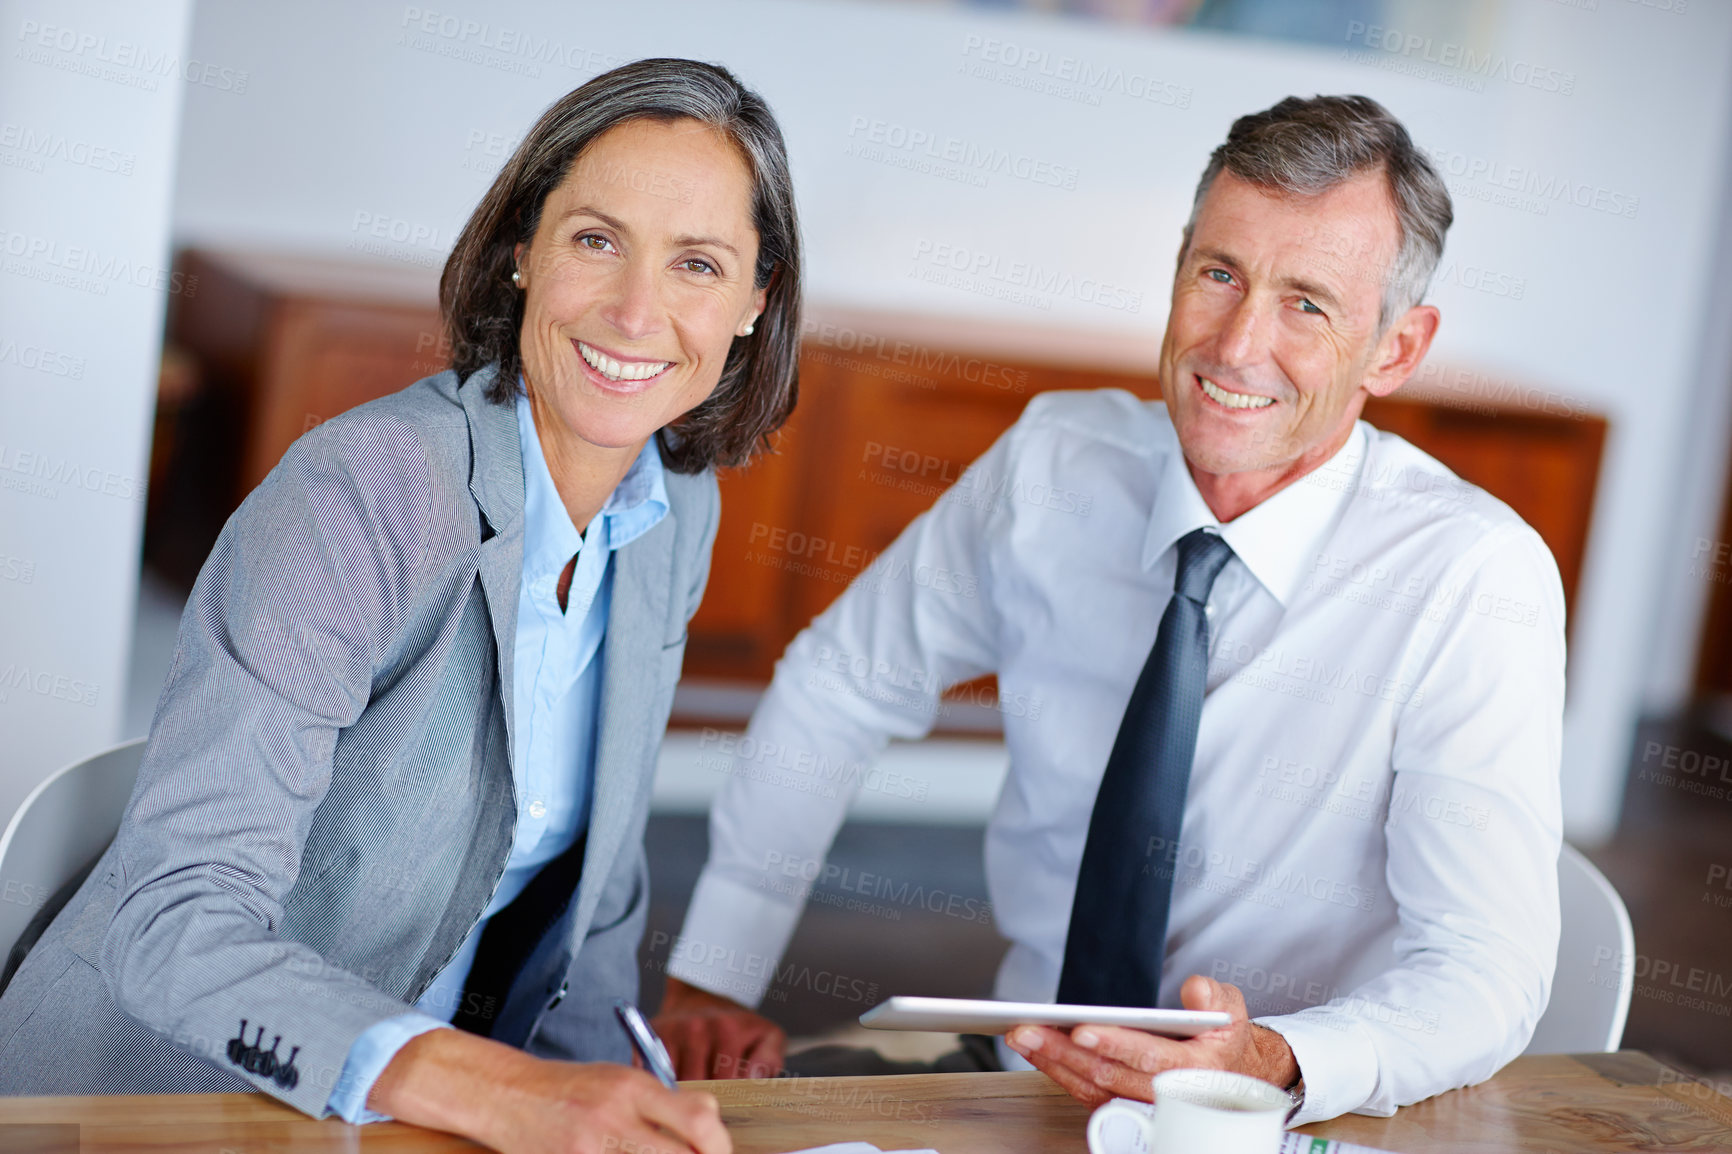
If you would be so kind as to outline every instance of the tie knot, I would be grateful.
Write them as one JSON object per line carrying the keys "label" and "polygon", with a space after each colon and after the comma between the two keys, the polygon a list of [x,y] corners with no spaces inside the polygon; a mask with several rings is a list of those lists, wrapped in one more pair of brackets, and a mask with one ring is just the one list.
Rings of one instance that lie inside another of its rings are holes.
{"label": "tie knot", "polygon": [[1178,541],[1179,554],[1174,586],[1175,593],[1201,604],[1206,604],[1214,582],[1232,554],[1232,549],[1218,534],[1205,529],[1197,529],[1189,533]]}

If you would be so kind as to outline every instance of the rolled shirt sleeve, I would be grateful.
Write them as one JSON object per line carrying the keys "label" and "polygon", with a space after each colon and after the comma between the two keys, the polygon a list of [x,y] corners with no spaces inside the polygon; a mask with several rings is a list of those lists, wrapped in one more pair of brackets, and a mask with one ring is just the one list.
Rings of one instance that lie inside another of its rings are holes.
{"label": "rolled shirt sleeve", "polygon": [[1554,562],[1532,529],[1512,524],[1494,533],[1466,582],[1448,587],[1449,606],[1415,660],[1415,694],[1398,718],[1392,758],[1394,774],[1387,819],[1387,885],[1398,915],[1393,967],[1324,1004],[1257,1020],[1286,1038],[1306,1080],[1306,1100],[1293,1125],[1355,1112],[1386,1117],[1405,1104],[1488,1078],[1523,1050],[1548,1002],[1559,937],[1557,863],[1562,838],[1559,781],[1564,675],[1563,598]]}
{"label": "rolled shirt sleeve", "polygon": [[391,1120],[390,1116],[368,1108],[366,1102],[373,1086],[394,1057],[413,1038],[436,1029],[451,1029],[450,1024],[418,1012],[383,1020],[370,1027],[352,1044],[345,1064],[332,1091],[326,1110],[352,1124],[360,1124]]}

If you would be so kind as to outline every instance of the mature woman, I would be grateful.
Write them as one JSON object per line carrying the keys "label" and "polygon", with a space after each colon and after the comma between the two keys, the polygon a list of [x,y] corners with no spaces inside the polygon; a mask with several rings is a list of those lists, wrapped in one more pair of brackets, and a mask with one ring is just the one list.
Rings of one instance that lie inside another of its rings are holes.
{"label": "mature woman", "polygon": [[636,996],[636,953],[647,905],[642,836],[654,762],[719,517],[712,466],[744,461],[786,417],[795,401],[800,262],[785,146],[767,106],[722,69],[687,60],[644,60],[598,77],[552,105],[528,135],[470,219],[445,269],[440,294],[455,353],[452,369],[322,425],[301,439],[228,523],[194,587],[136,791],[116,841],[24,962],[0,1001],[0,1091],[18,1094],[264,1090],[313,1115],[394,1116],[516,1151],[570,1143],[727,1151],[713,1098],[665,1091],[630,1061],[612,1000]]}

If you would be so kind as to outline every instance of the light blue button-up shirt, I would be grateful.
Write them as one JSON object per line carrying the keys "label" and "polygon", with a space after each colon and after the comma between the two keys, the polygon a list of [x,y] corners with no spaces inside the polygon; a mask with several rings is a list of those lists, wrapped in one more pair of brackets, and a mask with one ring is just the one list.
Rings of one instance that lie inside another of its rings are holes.
{"label": "light blue button-up shirt", "polygon": [[[384,1120],[386,1116],[364,1106],[371,1087],[400,1048],[416,1035],[448,1025],[457,1010],[487,920],[515,899],[543,866],[572,846],[589,821],[601,687],[601,652],[612,599],[612,553],[657,525],[669,509],[662,464],[654,438],[647,442],[602,509],[580,536],[558,493],[542,453],[527,397],[520,391],[516,406],[525,489],[523,561],[516,626],[513,689],[516,746],[512,766],[518,806],[513,846],[493,898],[459,950],[417,1002],[417,1010],[377,1023],[356,1039],[326,1108],[351,1123]],[[556,597],[559,577],[575,553],[577,559],[563,612]]]}

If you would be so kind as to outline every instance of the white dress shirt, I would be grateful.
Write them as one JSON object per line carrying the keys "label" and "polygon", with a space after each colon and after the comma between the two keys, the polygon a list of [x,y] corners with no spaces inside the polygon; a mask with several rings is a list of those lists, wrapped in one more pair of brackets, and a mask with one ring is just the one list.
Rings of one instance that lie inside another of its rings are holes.
{"label": "white dress shirt", "polygon": [[[1299,1124],[1352,1111],[1376,1114],[1489,1076],[1523,1049],[1547,1001],[1558,941],[1559,770],[1564,679],[1563,599],[1555,564],[1541,539],[1508,508],[1403,441],[1361,422],[1331,461],[1218,530],[1234,551],[1210,596],[1211,665],[1179,845],[1130,848],[1153,868],[1176,868],[1159,1005],[1177,1008],[1182,980],[1197,972],[1241,987],[1255,1019],[1286,1036],[1307,1083]],[[1179,537],[1216,521],[1194,486],[1164,406],[1113,391],[1047,393],[787,649],[711,813],[711,848],[668,973],[755,1006],[770,983],[815,876],[862,775],[837,769],[870,761],[890,738],[918,738],[930,728],[943,687],[987,673],[997,674],[1010,769],[985,835],[985,869],[996,922],[1011,944],[995,983],[999,999],[1051,1002],[1056,992],[1076,879],[1096,792],[1129,697],[1172,591]],[[813,776],[830,776],[842,789],[811,790]]]}
{"label": "white dress shirt", "polygon": [[[355,1039],[326,1109],[353,1123],[384,1120],[386,1116],[364,1106],[372,1087],[396,1053],[416,1035],[448,1025],[460,1007],[483,931],[491,918],[519,896],[542,867],[568,849],[588,827],[601,692],[601,652],[611,603],[612,553],[657,525],[670,508],[656,438],[648,440],[606,503],[580,536],[555,486],[541,449],[526,393],[519,389],[515,403],[525,488],[523,558],[516,623],[513,674],[514,742],[512,769],[518,806],[511,853],[489,904],[459,949],[416,1003],[416,1010],[379,1022]],[[577,559],[563,610],[557,598],[558,579],[575,554]]]}

